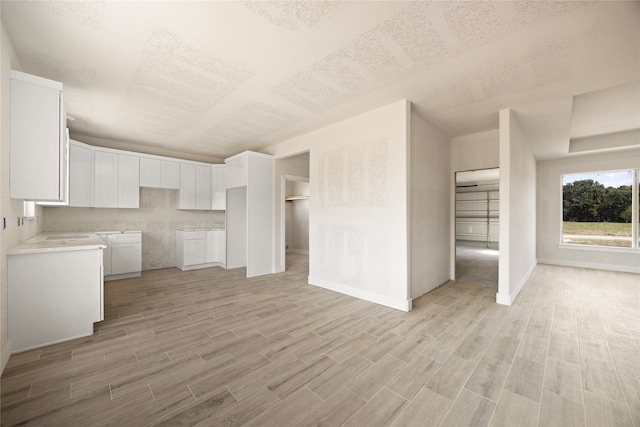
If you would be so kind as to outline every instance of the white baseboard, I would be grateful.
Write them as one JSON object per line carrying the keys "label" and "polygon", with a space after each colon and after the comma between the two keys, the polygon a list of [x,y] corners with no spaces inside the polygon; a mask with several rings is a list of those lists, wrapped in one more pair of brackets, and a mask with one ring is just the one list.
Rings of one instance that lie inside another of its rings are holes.
{"label": "white baseboard", "polygon": [[528,270],[518,283],[515,289],[509,294],[496,293],[496,303],[503,305],[511,306],[519,293],[530,278],[538,263],[538,260],[535,260]]}
{"label": "white baseboard", "polygon": [[226,265],[223,263],[214,262],[214,263],[199,264],[197,265],[182,266],[182,267],[179,266],[175,267],[183,271],[188,271],[198,269],[216,267],[220,267],[224,269],[226,269]]}
{"label": "white baseboard", "polygon": [[640,267],[625,265],[617,265],[594,263],[588,263],[577,261],[572,261],[553,259],[540,259],[537,261],[541,264],[556,265],[560,266],[573,267],[593,269],[611,271],[633,273],[640,273]]}
{"label": "white baseboard", "polygon": [[407,312],[412,309],[412,300],[398,300],[363,290],[340,284],[308,276],[308,283],[312,285],[351,296],[388,307]]}

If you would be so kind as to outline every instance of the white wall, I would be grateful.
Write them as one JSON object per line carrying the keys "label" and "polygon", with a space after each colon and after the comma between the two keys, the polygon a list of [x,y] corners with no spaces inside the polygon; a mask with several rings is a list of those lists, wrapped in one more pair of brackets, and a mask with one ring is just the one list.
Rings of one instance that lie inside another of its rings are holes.
{"label": "white wall", "polygon": [[539,162],[537,168],[537,256],[540,263],[593,268],[640,273],[640,254],[639,250],[623,249],[596,250],[597,248],[580,249],[572,248],[566,246],[560,247],[562,222],[562,175],[575,173],[640,168],[640,149],[635,148],[621,151],[583,155],[576,155],[562,159]]}
{"label": "white wall", "polygon": [[[0,340],[1,368],[4,369],[11,353],[11,348],[7,322],[8,316],[7,296],[8,292],[7,269],[7,250],[27,240],[42,231],[42,208],[36,207],[36,214],[39,220],[26,220],[23,225],[18,226],[18,219],[23,213],[23,202],[9,198],[10,173],[10,69],[21,70],[20,66],[0,15],[1,62],[0,69],[0,211],[0,269]],[[6,219],[6,229],[2,230],[2,219]]]}
{"label": "white wall", "polygon": [[451,138],[451,165],[453,172],[482,169],[496,168],[500,165],[499,136],[499,129],[456,137]]}
{"label": "white wall", "polygon": [[410,295],[413,300],[447,281],[450,275],[450,234],[451,200],[450,182],[452,175],[450,168],[450,148],[448,138],[412,111],[410,126],[409,174],[410,178],[409,209],[410,279]]}
{"label": "white wall", "polygon": [[522,131],[513,112],[509,108],[499,112],[500,130],[500,223],[499,283],[496,301],[501,304],[511,305],[533,271],[537,263],[536,258],[536,161],[528,146],[526,136]]}
{"label": "white wall", "polygon": [[[309,283],[402,310],[410,310],[411,304],[408,289],[407,187],[408,103],[403,100],[281,143],[263,150],[279,159],[306,151],[310,151],[310,241],[310,270]],[[277,201],[282,196],[276,191]]]}

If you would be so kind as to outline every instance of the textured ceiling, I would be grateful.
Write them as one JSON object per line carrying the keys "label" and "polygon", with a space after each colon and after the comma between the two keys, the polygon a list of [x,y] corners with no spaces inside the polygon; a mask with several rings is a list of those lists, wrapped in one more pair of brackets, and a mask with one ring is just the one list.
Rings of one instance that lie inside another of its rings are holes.
{"label": "textured ceiling", "polygon": [[[496,128],[499,108],[511,107],[531,137],[532,150],[539,159],[566,155],[572,130],[571,108],[574,95],[588,103],[586,94],[639,81],[640,75],[640,2],[356,2],[272,1],[250,2],[78,2],[2,1],[2,18],[23,71],[63,82],[71,134],[80,140],[150,153],[181,153],[185,156],[226,157],[247,149],[259,149],[350,116],[405,98],[413,102],[417,112],[451,137]],[[589,123],[591,129],[615,129],[615,124],[593,122],[607,119],[595,109],[581,106],[582,115],[578,123]],[[629,102],[638,104],[639,92],[626,97],[621,108],[629,112]],[[615,106],[615,94],[606,99]]]}

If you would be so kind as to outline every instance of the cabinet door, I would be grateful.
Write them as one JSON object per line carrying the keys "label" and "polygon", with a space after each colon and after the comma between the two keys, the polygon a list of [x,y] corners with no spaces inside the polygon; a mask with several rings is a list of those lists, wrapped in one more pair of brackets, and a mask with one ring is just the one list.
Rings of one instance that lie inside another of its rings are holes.
{"label": "cabinet door", "polygon": [[171,189],[180,189],[180,163],[171,161],[162,161],[162,188]]}
{"label": "cabinet door", "polygon": [[180,163],[171,161],[141,157],[140,160],[140,187],[175,189],[180,189]]}
{"label": "cabinet door", "polygon": [[225,210],[226,206],[227,171],[226,166],[217,166],[217,165],[213,167],[212,198],[212,210]]}
{"label": "cabinet door", "polygon": [[127,244],[113,244],[111,251],[111,274],[115,275],[118,274],[132,273],[141,271],[141,243],[129,243]]}
{"label": "cabinet door", "polygon": [[212,230],[207,232],[207,262],[226,264],[226,245],[225,230]]}
{"label": "cabinet door", "polygon": [[215,250],[216,246],[215,247],[216,238],[215,231],[210,230],[206,232],[206,246],[205,259],[206,263],[211,263],[216,262],[215,256],[216,256]]}
{"label": "cabinet door", "polygon": [[188,266],[189,265],[193,265],[204,264],[206,261],[206,239],[184,239],[184,264]]}
{"label": "cabinet door", "polygon": [[178,201],[178,209],[195,209],[196,205],[196,166],[191,164],[180,164],[180,187]]}
{"label": "cabinet door", "polygon": [[118,155],[118,208],[139,208],[139,190],[140,186],[139,181],[140,176],[139,169],[139,158],[136,156],[122,155]]}
{"label": "cabinet door", "polygon": [[69,159],[70,164],[69,177],[69,206],[84,207],[93,207],[92,199],[93,187],[93,167],[92,163],[93,159],[92,150],[86,148],[71,144]]}
{"label": "cabinet door", "polygon": [[210,166],[202,166],[198,165],[196,169],[197,176],[196,177],[196,204],[195,208],[201,210],[211,210],[212,186],[212,170]]}
{"label": "cabinet door", "polygon": [[162,188],[162,162],[161,160],[146,158],[140,158],[140,187]]}
{"label": "cabinet door", "polygon": [[118,207],[118,154],[109,152],[95,151],[94,156],[94,207],[114,208]]}
{"label": "cabinet door", "polygon": [[10,198],[40,201],[66,201],[66,161],[67,155],[65,119],[63,115],[62,84],[61,83],[18,72],[11,71],[10,120],[10,148]]}

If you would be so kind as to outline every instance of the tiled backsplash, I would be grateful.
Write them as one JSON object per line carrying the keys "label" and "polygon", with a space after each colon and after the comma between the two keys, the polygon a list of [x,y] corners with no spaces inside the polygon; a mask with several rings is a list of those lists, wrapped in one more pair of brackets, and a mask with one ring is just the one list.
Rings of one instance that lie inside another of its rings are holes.
{"label": "tiled backsplash", "polygon": [[86,231],[141,230],[143,238],[142,251],[142,269],[146,270],[163,268],[175,266],[175,230],[179,228],[208,228],[224,225],[225,217],[224,211],[188,211],[176,209],[176,203],[177,191],[160,189],[140,188],[140,208],[134,209],[83,208],[75,207],[44,207],[44,231]]}

